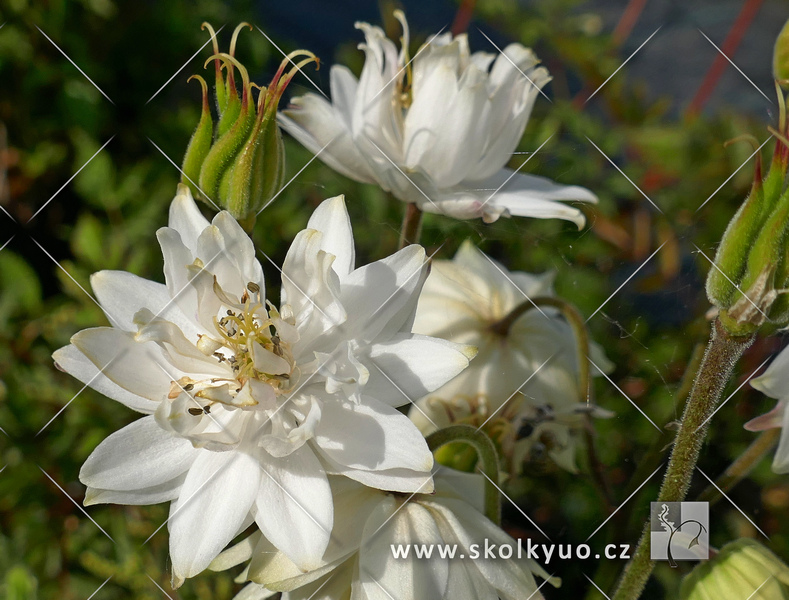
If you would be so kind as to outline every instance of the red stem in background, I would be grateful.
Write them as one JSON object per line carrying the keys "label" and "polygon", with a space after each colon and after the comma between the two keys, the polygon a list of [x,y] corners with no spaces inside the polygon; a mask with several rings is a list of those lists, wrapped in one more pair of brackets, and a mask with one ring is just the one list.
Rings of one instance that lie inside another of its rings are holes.
{"label": "red stem in background", "polygon": [[625,41],[630,35],[637,21],[646,5],[647,0],[630,0],[619,20],[612,34],[613,41],[618,45]]}
{"label": "red stem in background", "polygon": [[[744,36],[764,0],[746,0],[721,47],[722,52],[731,59],[735,54]],[[716,58],[707,73],[695,96],[686,110],[686,116],[695,116],[701,111],[708,100],[728,64],[727,58],[718,52]]]}
{"label": "red stem in background", "polygon": [[[648,0],[629,0],[629,1],[612,33],[613,46],[618,47],[622,45],[630,35]],[[573,104],[574,108],[579,109],[583,107],[584,102],[591,93],[591,89],[587,83],[573,98]]]}
{"label": "red stem in background", "polygon": [[473,16],[474,8],[475,10],[476,0],[463,0],[456,14],[451,27],[451,32],[453,36],[458,35],[467,31]]}

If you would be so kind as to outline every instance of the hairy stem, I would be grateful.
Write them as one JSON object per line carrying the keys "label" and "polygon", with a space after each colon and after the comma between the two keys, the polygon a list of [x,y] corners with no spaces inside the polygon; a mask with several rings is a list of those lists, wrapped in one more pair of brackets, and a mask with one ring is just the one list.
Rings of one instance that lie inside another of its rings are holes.
{"label": "hairy stem", "polygon": [[420,243],[422,219],[423,214],[416,204],[412,203],[407,203],[401,229],[398,248],[401,249],[410,244]]}
{"label": "hairy stem", "polygon": [[737,485],[741,480],[748,476],[765,455],[771,451],[778,443],[781,433],[781,428],[776,428],[765,431],[758,436],[751,444],[727,469],[716,481],[714,485],[709,486],[698,496],[698,501],[705,501],[713,504],[722,498],[721,491],[725,492]]}
{"label": "hairy stem", "polygon": [[[658,498],[658,502],[677,502],[685,499],[709,425],[709,420],[717,405],[737,361],[754,340],[754,335],[738,337],[730,336],[716,318],[713,325],[711,337],[685,409],[680,427],[676,437],[666,473]],[[639,598],[654,567],[654,562],[650,559],[649,528],[647,524],[632,559],[625,569],[612,600],[635,600]]]}
{"label": "hairy stem", "polygon": [[459,442],[471,445],[476,451],[481,465],[480,469],[485,477],[485,515],[497,525],[501,525],[501,507],[500,496],[498,487],[499,467],[498,455],[491,439],[483,432],[469,425],[453,425],[437,431],[427,437],[427,444],[432,453],[446,444]]}

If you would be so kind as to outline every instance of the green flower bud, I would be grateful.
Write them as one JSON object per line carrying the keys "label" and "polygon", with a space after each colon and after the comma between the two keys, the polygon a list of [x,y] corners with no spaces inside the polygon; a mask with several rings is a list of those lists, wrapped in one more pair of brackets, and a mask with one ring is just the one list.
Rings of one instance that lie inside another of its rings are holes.
{"label": "green flower bud", "polygon": [[765,547],[753,540],[741,539],[724,546],[711,560],[701,563],[683,580],[680,590],[680,600],[745,600],[789,600],[789,567]]}
{"label": "green flower bud", "polygon": [[[318,60],[311,52],[300,50],[286,56],[268,88],[251,83],[246,69],[234,56],[237,37],[243,27],[251,27],[243,22],[234,32],[229,53],[219,53],[215,32],[208,23],[203,23],[204,29],[209,29],[213,40],[215,53],[206,62],[214,61],[216,72],[216,95],[219,120],[214,131],[207,99],[207,84],[200,78],[204,90],[202,118],[188,147],[184,160],[184,182],[189,184],[195,197],[227,210],[249,230],[254,223],[255,216],[281,189],[284,179],[284,147],[276,116],[279,102],[288,84],[302,66]],[[236,88],[235,73],[237,68],[242,80],[240,98]],[[260,90],[256,104],[253,99],[253,86]],[[307,57],[296,63],[292,62],[295,57]],[[227,74],[227,79],[223,79],[223,69]]]}
{"label": "green flower bud", "polygon": [[785,88],[789,86],[789,22],[788,20],[779,34],[774,48],[773,63],[773,77]]}
{"label": "green flower bud", "polygon": [[[789,286],[789,194],[786,190],[787,163],[789,164],[789,140],[779,131],[769,128],[776,139],[776,147],[770,169],[766,177],[762,179],[761,157],[757,154],[757,162],[752,190],[729,224],[719,245],[713,266],[708,274],[706,289],[709,301],[720,309],[720,320],[729,333],[736,336],[753,334],[762,327],[774,329],[789,325],[789,299],[786,292]],[[785,133],[786,127],[784,96],[779,92],[780,115],[779,128]]]}

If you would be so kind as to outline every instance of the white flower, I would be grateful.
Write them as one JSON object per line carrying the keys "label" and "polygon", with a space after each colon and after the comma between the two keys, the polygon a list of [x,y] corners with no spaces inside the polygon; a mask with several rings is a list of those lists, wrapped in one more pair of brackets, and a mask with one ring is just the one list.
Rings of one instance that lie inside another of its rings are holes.
{"label": "white flower", "polygon": [[[409,413],[425,435],[453,423],[474,421],[477,426],[494,417],[507,421],[517,438],[550,432],[553,446],[545,449],[560,465],[571,470],[575,469],[568,426],[579,422],[578,415],[589,408],[579,393],[579,371],[576,341],[572,330],[556,309],[546,306],[529,309],[503,330],[500,323],[518,306],[540,297],[553,296],[553,273],[538,275],[510,271],[486,255],[470,242],[465,241],[453,259],[435,261],[419,300],[413,331],[479,347],[479,351],[471,366],[445,385],[418,401]],[[610,369],[610,364],[596,345],[592,344],[590,350],[593,362],[605,370]],[[514,451],[523,456],[532,449],[534,443],[524,442]],[[605,412],[593,407],[597,416],[606,416]],[[525,428],[530,429],[524,436],[517,433]]]}
{"label": "white flower", "polygon": [[[253,581],[234,600],[256,600],[267,598],[273,590],[284,591],[283,600],[384,600],[390,598],[401,600],[472,600],[495,598],[506,600],[543,599],[532,574],[548,579],[548,574],[534,561],[518,556],[518,543],[482,514],[482,476],[461,473],[442,468],[435,475],[435,494],[406,495],[386,493],[346,481],[332,482],[336,496],[335,528],[322,567],[305,574],[260,536],[254,535],[222,554],[211,566],[216,570],[223,570],[252,559],[240,579]],[[512,558],[486,558],[483,553],[486,541],[498,552],[502,545],[512,548]],[[415,545],[434,548],[430,559],[416,557]],[[456,549],[454,558],[439,555],[438,545]],[[408,547],[408,557],[394,556],[395,546]]]}
{"label": "white flower", "polygon": [[325,471],[341,474],[370,486],[404,492],[431,488],[432,456],[417,428],[394,407],[406,402],[402,392],[416,396],[439,386],[467,366],[473,348],[411,333],[411,321],[427,269],[423,248],[413,245],[388,258],[355,270],[351,227],[342,196],[323,202],[291,245],[282,268],[282,302],[279,311],[266,301],[263,273],[252,242],[228,212],[219,213],[211,224],[202,217],[186,187],[181,185],[170,210],[169,226],[156,232],[164,257],[165,286],[124,272],[102,271],[91,278],[94,292],[113,326],[83,330],[54,355],[58,366],[99,391],[146,415],[103,441],[84,464],[79,477],[87,486],[86,503],[151,504],[171,500],[170,549],[176,583],[203,570],[234,536],[254,521],[271,542],[304,569],[315,566],[327,547],[333,516],[332,496]]}
{"label": "white flower", "polygon": [[422,211],[445,214],[458,219],[482,218],[488,223],[510,215],[573,220],[580,228],[585,220],[580,210],[557,202],[568,200],[595,202],[597,197],[583,187],[559,185],[545,178],[520,173],[504,168],[520,141],[539,90],[550,80],[547,70],[539,66],[533,51],[518,44],[509,44],[499,56],[482,52],[470,53],[465,33],[454,38],[448,33],[432,37],[407,67],[408,28],[403,14],[395,12],[404,27],[403,48],[400,53],[380,28],[362,22],[355,25],[365,33],[366,43],[360,45],[367,57],[359,80],[345,66],[333,65],[330,76],[332,103],[313,93],[292,100],[292,108],[279,114],[280,125],[333,169],[357,181],[377,184],[404,202],[416,203]]}
{"label": "white flower", "polygon": [[744,427],[750,431],[762,431],[775,428],[783,428],[772,466],[774,472],[783,474],[789,472],[789,412],[787,408],[789,404],[789,349],[784,349],[772,362],[766,371],[760,376],[751,380],[751,386],[768,396],[778,400],[776,407],[769,412],[748,422]]}

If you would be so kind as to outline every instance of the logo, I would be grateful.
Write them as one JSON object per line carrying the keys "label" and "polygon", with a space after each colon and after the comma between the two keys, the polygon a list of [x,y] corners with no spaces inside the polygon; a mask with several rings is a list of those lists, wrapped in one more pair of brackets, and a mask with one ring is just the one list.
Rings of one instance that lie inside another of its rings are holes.
{"label": "logo", "polygon": [[651,502],[650,540],[651,544],[650,556],[652,560],[667,560],[671,567],[677,567],[677,561],[704,560],[709,558],[709,506],[707,502]]}

